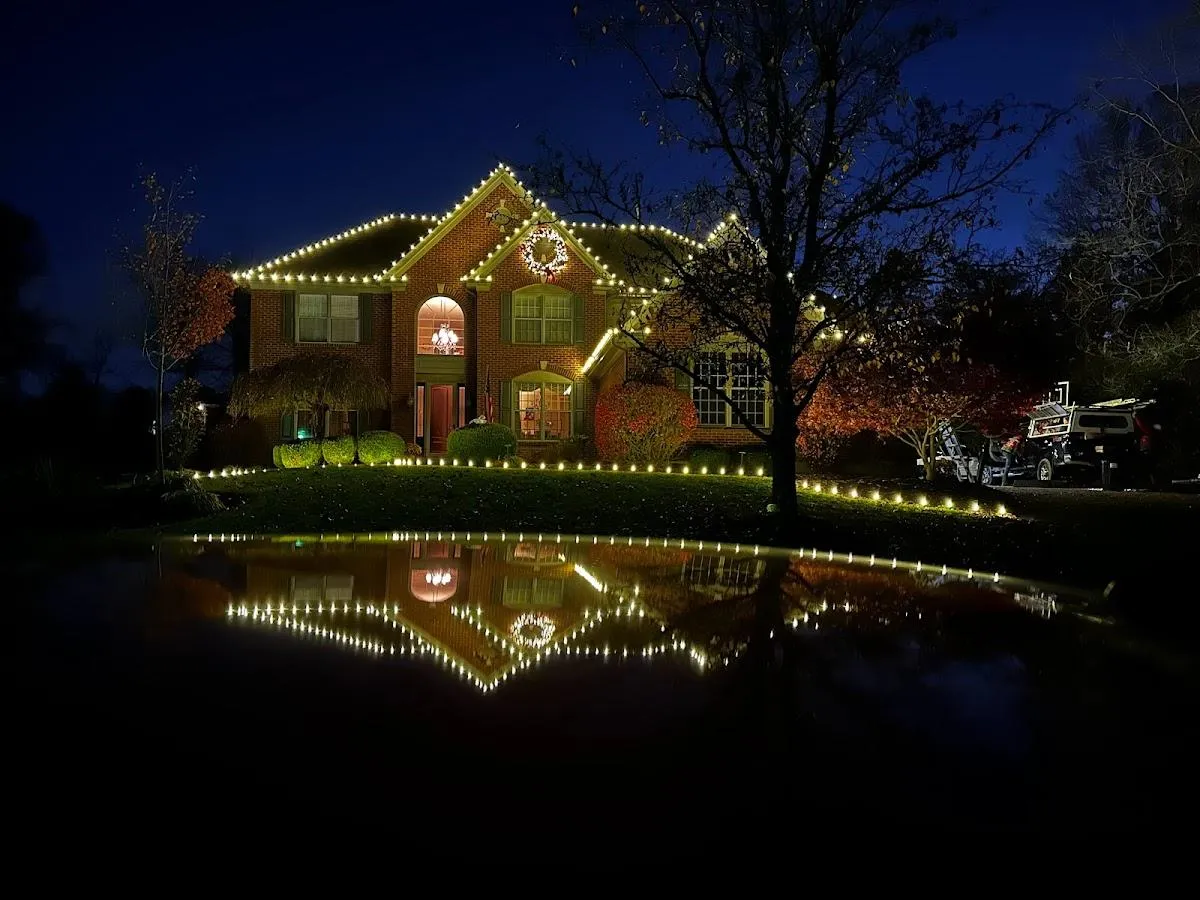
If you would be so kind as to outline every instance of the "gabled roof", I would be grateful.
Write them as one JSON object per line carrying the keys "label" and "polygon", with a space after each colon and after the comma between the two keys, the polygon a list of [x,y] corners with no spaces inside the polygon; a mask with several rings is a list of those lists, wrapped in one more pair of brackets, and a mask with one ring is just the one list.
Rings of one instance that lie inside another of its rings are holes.
{"label": "gabled roof", "polygon": [[407,270],[452,230],[457,222],[502,183],[533,207],[531,218],[461,278],[465,282],[485,282],[492,268],[519,244],[525,233],[536,224],[554,223],[583,260],[596,271],[595,285],[599,289],[624,289],[648,294],[650,286],[635,286],[627,263],[645,250],[637,236],[639,230],[659,233],[679,242],[681,252],[692,252],[702,244],[659,225],[608,225],[584,222],[570,223],[558,218],[517,179],[512,169],[502,164],[496,167],[452,208],[441,214],[390,213],[290,251],[273,259],[230,273],[240,284],[374,284],[393,287],[407,282]]}

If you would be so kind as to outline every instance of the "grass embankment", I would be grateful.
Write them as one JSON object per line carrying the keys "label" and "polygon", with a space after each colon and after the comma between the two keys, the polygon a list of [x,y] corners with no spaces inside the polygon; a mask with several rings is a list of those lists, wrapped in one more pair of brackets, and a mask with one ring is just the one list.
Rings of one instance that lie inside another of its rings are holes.
{"label": "grass embankment", "polygon": [[947,510],[802,491],[798,499],[799,523],[787,532],[767,510],[770,486],[768,479],[598,472],[508,471],[442,467],[384,468],[266,472],[248,476],[201,480],[205,487],[219,493],[231,507],[225,512],[168,526],[173,533],[335,533],[403,530],[514,531],[691,538],[816,548],[968,566],[1032,576],[1059,577],[1068,573],[1036,550],[1047,536],[1045,527],[1022,520]]}

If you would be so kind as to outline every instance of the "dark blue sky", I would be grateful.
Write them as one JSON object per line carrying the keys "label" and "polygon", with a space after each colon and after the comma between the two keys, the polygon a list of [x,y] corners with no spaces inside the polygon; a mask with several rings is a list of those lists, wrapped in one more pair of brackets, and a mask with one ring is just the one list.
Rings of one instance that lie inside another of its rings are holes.
{"label": "dark blue sky", "polygon": [[[536,135],[642,164],[653,179],[666,184],[684,161],[666,157],[636,120],[641,86],[633,69],[614,58],[588,59],[577,49],[570,0],[506,2],[293,2],[97,3],[42,0],[25,6],[0,38],[0,74],[9,134],[0,142],[0,198],[35,216],[47,238],[52,273],[30,292],[31,300],[70,325],[59,339],[83,347],[106,317],[104,257],[122,223],[134,223],[140,166],[171,174],[192,165],[197,173],[197,207],[204,215],[198,245],[204,253],[249,263],[390,211],[442,212],[491,169],[498,157],[515,164],[531,158]],[[1090,77],[1110,67],[1116,34],[1135,34],[1185,7],[1183,0],[1013,0],[995,3],[954,0],[946,6],[970,16],[961,36],[912,68],[909,84],[945,99],[981,102],[1001,93],[1065,104],[1084,91]],[[1051,188],[1070,138],[1064,133],[1025,172],[1040,191]],[[1031,223],[1024,200],[1004,205],[1005,226],[996,243],[1019,244]]]}

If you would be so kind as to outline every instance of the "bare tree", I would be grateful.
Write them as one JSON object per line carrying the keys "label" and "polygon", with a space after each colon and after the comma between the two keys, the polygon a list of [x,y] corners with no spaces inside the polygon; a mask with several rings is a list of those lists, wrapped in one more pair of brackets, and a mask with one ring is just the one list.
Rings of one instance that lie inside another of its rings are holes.
{"label": "bare tree", "polygon": [[1078,140],[1071,167],[1048,204],[1050,251],[1061,259],[1064,289],[1083,347],[1093,365],[1093,379],[1105,389],[1125,392],[1179,372],[1183,366],[1200,358],[1200,166],[1200,6],[1189,17],[1164,29],[1149,49],[1122,45],[1124,74],[1097,83],[1095,93],[1098,122]]}
{"label": "bare tree", "polygon": [[[947,261],[971,250],[976,232],[994,223],[991,202],[1062,114],[1058,109],[1000,99],[977,108],[944,103],[906,91],[902,75],[908,63],[955,33],[950,23],[920,17],[917,5],[906,0],[657,0],[586,23],[592,34],[635,60],[650,89],[643,121],[656,126],[663,144],[679,146],[713,161],[713,177],[670,191],[649,190],[641,173],[585,155],[549,150],[531,174],[536,187],[578,212],[611,222],[631,222],[638,244],[625,263],[636,283],[619,317],[620,340],[715,392],[732,409],[735,420],[769,445],[773,460],[773,500],[788,520],[796,516],[795,453],[797,418],[845,348],[906,318],[912,303],[924,302]],[[762,362],[774,410],[769,430],[696,362],[698,351],[723,341]],[[696,237],[713,227],[713,239],[687,243],[645,223],[656,220]]]}

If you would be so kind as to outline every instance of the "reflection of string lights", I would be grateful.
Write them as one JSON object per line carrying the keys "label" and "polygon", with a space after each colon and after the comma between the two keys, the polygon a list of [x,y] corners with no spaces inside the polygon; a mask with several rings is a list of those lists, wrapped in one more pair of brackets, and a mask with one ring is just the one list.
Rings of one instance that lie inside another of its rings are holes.
{"label": "reflection of string lights", "polygon": [[549,643],[555,632],[556,626],[553,620],[544,614],[538,613],[522,613],[512,624],[510,630],[515,640],[522,645],[535,649],[540,649]]}

